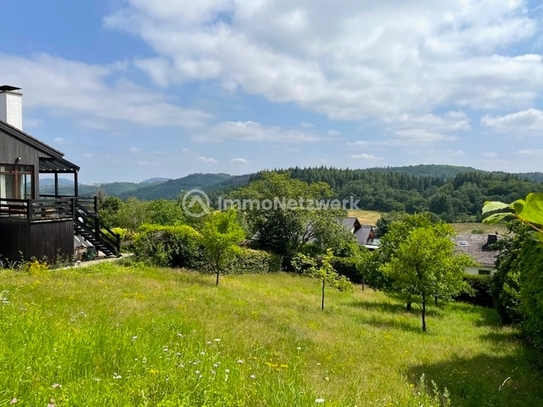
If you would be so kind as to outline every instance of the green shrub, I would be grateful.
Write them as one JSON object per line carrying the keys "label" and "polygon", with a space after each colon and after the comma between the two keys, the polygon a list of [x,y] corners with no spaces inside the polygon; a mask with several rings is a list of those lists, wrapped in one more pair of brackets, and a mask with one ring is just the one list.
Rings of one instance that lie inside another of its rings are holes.
{"label": "green shrub", "polygon": [[491,276],[487,275],[476,275],[464,274],[463,279],[467,287],[460,294],[455,297],[455,300],[470,303],[476,305],[487,307],[493,307],[494,301],[491,291]]}
{"label": "green shrub", "polygon": [[234,260],[229,263],[226,268],[226,272],[229,274],[256,274],[272,272],[277,272],[281,270],[281,256],[267,252],[266,251],[243,248],[242,250],[235,254]]}
{"label": "green shrub", "polygon": [[357,265],[355,259],[348,257],[345,258],[341,257],[336,257],[332,259],[331,263],[335,270],[338,274],[346,277],[353,283],[358,284],[362,283],[362,277],[361,273],[357,269]]}
{"label": "green shrub", "polygon": [[520,276],[520,298],[521,300],[519,308],[522,314],[522,319],[521,326],[524,333],[529,342],[534,346],[539,353],[540,357],[539,359],[540,367],[543,368],[543,328],[543,274],[541,266],[543,263],[543,248],[539,247],[535,240],[527,240],[522,249],[522,257],[519,265],[522,269]]}
{"label": "green shrub", "polygon": [[199,233],[191,227],[186,225],[174,226],[168,226],[144,224],[140,228],[134,239],[134,252],[138,260],[147,261],[158,266],[171,267],[181,267],[198,269],[203,266],[203,250],[201,244],[201,237]]}
{"label": "green shrub", "polygon": [[133,238],[133,235],[130,234],[127,229],[118,227],[116,227],[111,229],[115,234],[119,235],[121,241],[123,242],[132,238]]}

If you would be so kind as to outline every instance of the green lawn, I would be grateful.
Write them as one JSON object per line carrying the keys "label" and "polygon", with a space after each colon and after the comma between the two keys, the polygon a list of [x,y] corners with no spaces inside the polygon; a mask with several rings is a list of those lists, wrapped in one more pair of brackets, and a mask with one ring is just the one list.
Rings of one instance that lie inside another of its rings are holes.
{"label": "green lawn", "polygon": [[[127,267],[108,263],[81,269],[46,272],[35,275],[6,271],[1,272],[0,327],[0,405],[33,406],[248,406],[439,406],[430,387],[433,380],[442,395],[446,387],[452,406],[540,406],[543,399],[542,379],[529,362],[529,353],[516,338],[516,330],[498,327],[495,311],[462,304],[452,304],[428,309],[428,333],[421,333],[418,313],[404,313],[403,305],[379,292],[357,290],[354,294],[327,291],[325,312],[320,311],[320,286],[316,280],[286,274],[227,276],[216,289],[212,277],[184,271],[133,266]],[[422,377],[429,387],[419,385]]]}
{"label": "green lawn", "polygon": [[348,210],[348,216],[355,217],[357,217],[360,222],[364,225],[375,225],[377,221],[381,216],[381,213],[376,211],[366,210]]}
{"label": "green lawn", "polygon": [[472,231],[476,230],[481,231],[485,234],[495,233],[497,230],[499,234],[506,234],[507,230],[506,225],[502,224],[489,225],[479,222],[465,222],[463,223],[454,223],[452,224],[457,234],[468,234],[472,233]]}

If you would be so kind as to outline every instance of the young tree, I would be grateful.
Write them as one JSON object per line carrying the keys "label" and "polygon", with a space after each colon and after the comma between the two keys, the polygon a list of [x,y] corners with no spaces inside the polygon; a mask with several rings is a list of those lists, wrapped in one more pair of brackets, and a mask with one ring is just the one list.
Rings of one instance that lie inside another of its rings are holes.
{"label": "young tree", "polygon": [[325,290],[326,286],[334,287],[340,291],[352,290],[352,285],[345,276],[341,276],[336,272],[331,263],[331,261],[334,257],[331,249],[328,249],[320,261],[320,265],[317,265],[318,262],[314,259],[302,254],[299,254],[293,259],[292,264],[296,271],[302,274],[310,277],[319,279],[321,282],[321,309],[324,310],[325,304]]}
{"label": "young tree", "polygon": [[392,257],[402,243],[405,242],[407,236],[415,229],[425,227],[430,227],[436,223],[436,219],[429,212],[420,214],[408,215],[404,213],[394,215],[391,219],[391,221],[386,223],[386,232],[382,237],[380,243],[379,250],[375,251],[369,266],[373,266],[375,269],[371,271],[373,281],[377,288],[400,295],[405,299],[407,312],[411,310],[413,294],[412,290],[399,290],[393,284],[393,280],[386,274],[382,272],[381,267],[391,261]]}
{"label": "young tree", "polygon": [[447,298],[459,293],[463,286],[462,276],[464,267],[471,264],[471,260],[466,256],[455,253],[455,244],[451,239],[454,235],[454,229],[448,224],[439,224],[419,228],[412,230],[394,252],[390,260],[381,267],[382,271],[391,279],[393,290],[412,294],[420,298],[422,310],[421,314],[422,324],[422,330],[426,332],[426,307],[428,299],[434,297]]}
{"label": "young tree", "polygon": [[149,204],[148,202],[140,201],[137,199],[132,197],[125,200],[122,204],[117,213],[117,226],[128,229],[131,232],[135,232],[140,226],[148,221],[148,210]]}
{"label": "young tree", "polygon": [[235,255],[240,249],[238,245],[245,237],[244,231],[238,222],[237,216],[235,211],[219,211],[210,213],[207,217],[201,232],[202,238],[202,243],[205,248],[207,256],[216,274],[216,287],[219,283],[219,275],[223,272],[226,265]]}

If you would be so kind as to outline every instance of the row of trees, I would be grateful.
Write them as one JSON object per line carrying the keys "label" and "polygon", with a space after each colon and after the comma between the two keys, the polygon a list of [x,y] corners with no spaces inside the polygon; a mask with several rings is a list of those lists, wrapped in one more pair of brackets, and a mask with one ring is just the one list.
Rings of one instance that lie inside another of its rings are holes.
{"label": "row of trees", "polygon": [[[444,222],[480,220],[480,210],[484,202],[490,200],[511,201],[532,191],[543,191],[543,186],[540,182],[530,181],[513,174],[498,174],[479,171],[458,173],[446,179],[441,176],[419,176],[398,172],[390,172],[374,170],[357,170],[322,167],[318,168],[293,168],[276,172],[290,174],[292,178],[309,183],[323,182],[330,186],[334,198],[343,199],[353,197],[359,200],[360,208],[385,212],[400,211],[412,214],[428,211],[438,215]],[[259,180],[264,176],[265,171],[252,176],[251,180]]]}

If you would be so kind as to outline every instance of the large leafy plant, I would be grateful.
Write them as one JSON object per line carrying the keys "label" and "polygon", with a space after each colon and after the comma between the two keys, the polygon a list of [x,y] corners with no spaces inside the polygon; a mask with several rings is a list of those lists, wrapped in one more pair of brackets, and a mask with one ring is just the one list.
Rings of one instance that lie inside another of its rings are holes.
{"label": "large leafy plant", "polygon": [[510,218],[515,218],[528,226],[532,229],[532,235],[539,243],[543,248],[543,193],[529,193],[525,199],[519,199],[509,204],[504,203],[497,201],[486,201],[482,210],[483,215],[491,214],[483,220],[483,223],[494,224],[505,221]]}

